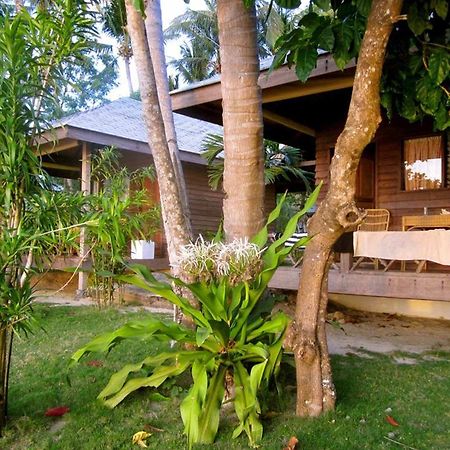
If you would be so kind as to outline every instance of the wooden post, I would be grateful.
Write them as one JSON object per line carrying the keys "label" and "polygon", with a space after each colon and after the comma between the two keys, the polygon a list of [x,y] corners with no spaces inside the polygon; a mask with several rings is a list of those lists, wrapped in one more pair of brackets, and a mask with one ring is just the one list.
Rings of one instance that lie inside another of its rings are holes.
{"label": "wooden post", "polygon": [[[88,143],[83,142],[82,148],[81,185],[81,190],[84,195],[89,195],[91,192],[91,150]],[[84,272],[80,272],[78,276],[78,288],[76,294],[76,298],[83,298],[86,294],[88,278],[88,274]],[[82,227],[80,235],[80,251],[79,256],[84,259],[87,255],[86,236],[86,229]]]}
{"label": "wooden post", "polygon": [[340,256],[340,271],[343,272],[349,272],[353,264],[353,254],[351,253],[341,253]]}

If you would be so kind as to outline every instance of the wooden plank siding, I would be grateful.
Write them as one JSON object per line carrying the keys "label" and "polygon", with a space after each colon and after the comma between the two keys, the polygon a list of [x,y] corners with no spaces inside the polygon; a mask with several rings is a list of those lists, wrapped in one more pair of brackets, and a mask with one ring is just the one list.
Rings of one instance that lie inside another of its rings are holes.
{"label": "wooden plank siding", "polygon": [[[436,134],[429,123],[421,124],[411,124],[399,119],[389,124],[385,119],[375,137],[374,142],[376,147],[375,192],[375,208],[387,208],[391,213],[391,219],[390,230],[401,230],[401,217],[405,215],[422,215],[424,207],[428,207],[428,214],[439,213],[441,208],[450,209],[450,188],[407,192],[402,189],[402,148],[404,139]],[[316,182],[323,180],[324,184],[319,200],[323,199],[328,187],[329,175],[330,153],[344,124],[340,123],[325,127],[317,132],[316,147]]]}
{"label": "wooden plank siding", "polygon": [[[194,237],[201,234],[207,238],[215,234],[222,219],[222,204],[224,195],[221,189],[215,191],[210,188],[208,184],[207,168],[196,164],[184,163],[183,167],[187,190],[191,221]],[[266,215],[275,207],[276,201],[276,192],[274,186],[266,186],[265,211]],[[157,257],[167,257],[166,242],[163,232],[161,238],[157,245]]]}
{"label": "wooden plank siding", "polygon": [[183,164],[184,175],[186,182],[192,226],[194,236],[201,234],[206,236],[211,233],[215,233],[217,230],[222,217],[222,208],[223,194],[221,190],[213,191],[208,184],[207,167],[191,164]]}

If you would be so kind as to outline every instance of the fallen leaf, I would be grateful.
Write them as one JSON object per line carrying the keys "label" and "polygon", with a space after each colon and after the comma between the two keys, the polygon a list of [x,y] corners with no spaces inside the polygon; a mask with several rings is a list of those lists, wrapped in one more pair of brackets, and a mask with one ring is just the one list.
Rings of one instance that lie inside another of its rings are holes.
{"label": "fallen leaf", "polygon": [[160,429],[149,424],[145,424],[143,428],[144,428],[144,431],[149,432],[164,432],[164,430],[162,429]]}
{"label": "fallen leaf", "polygon": [[86,363],[87,366],[96,367],[101,367],[103,366],[103,362],[100,360],[91,360]]}
{"label": "fallen leaf", "polygon": [[396,427],[400,425],[399,424],[392,416],[388,415],[386,417],[386,421],[391,425]]}
{"label": "fallen leaf", "polygon": [[138,431],[140,432],[135,433],[132,438],[132,443],[137,445],[143,448],[147,448],[146,439],[151,436],[151,433],[150,433],[143,431]]}
{"label": "fallen leaf", "polygon": [[287,446],[282,450],[297,450],[297,445],[299,441],[298,440],[295,436],[292,436],[289,440]]}
{"label": "fallen leaf", "polygon": [[50,408],[46,410],[45,415],[47,417],[58,417],[62,416],[67,413],[70,412],[70,408],[66,406],[60,406],[58,407]]}

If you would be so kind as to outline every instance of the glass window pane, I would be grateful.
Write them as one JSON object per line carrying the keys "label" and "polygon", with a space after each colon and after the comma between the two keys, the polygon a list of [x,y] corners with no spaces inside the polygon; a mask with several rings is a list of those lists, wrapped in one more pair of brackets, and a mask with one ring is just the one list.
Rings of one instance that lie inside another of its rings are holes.
{"label": "glass window pane", "polygon": [[442,135],[422,138],[405,140],[404,145],[404,182],[405,190],[409,191],[431,189],[438,189],[443,187],[443,142]]}

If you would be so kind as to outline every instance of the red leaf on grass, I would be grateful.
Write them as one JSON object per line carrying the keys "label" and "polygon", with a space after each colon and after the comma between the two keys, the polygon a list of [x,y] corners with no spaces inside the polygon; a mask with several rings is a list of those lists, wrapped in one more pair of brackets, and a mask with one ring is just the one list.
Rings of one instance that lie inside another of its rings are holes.
{"label": "red leaf on grass", "polygon": [[103,366],[103,362],[100,360],[91,360],[86,363],[86,365],[93,367],[101,367]]}
{"label": "red leaf on grass", "polygon": [[295,436],[292,436],[289,440],[287,446],[282,450],[295,450],[297,449],[297,445],[299,441],[298,440]]}
{"label": "red leaf on grass", "polygon": [[396,427],[399,426],[399,423],[392,417],[388,415],[386,417],[386,421],[391,425]]}
{"label": "red leaf on grass", "polygon": [[60,406],[58,407],[50,408],[45,412],[45,416],[48,417],[58,417],[62,416],[67,413],[70,412],[70,408],[66,406]]}

